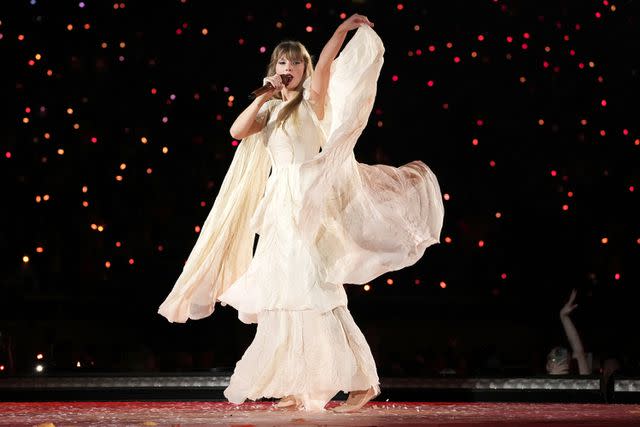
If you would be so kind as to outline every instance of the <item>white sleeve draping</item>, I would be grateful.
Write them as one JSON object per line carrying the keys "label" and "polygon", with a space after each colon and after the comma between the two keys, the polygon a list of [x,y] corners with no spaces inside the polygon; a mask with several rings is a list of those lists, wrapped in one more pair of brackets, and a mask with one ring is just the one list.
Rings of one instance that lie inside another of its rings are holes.
{"label": "white sleeve draping", "polygon": [[304,196],[297,223],[301,233],[311,247],[315,247],[326,269],[327,282],[338,284],[346,283],[363,284],[386,272],[400,269],[413,264],[422,257],[427,247],[438,242],[443,223],[444,211],[440,189],[435,175],[422,161],[414,161],[398,168],[385,165],[367,165],[355,161],[353,149],[367,123],[375,98],[377,81],[383,62],[384,45],[375,32],[369,26],[361,26],[332,65],[328,91],[329,113],[319,125],[328,130],[322,152],[313,159],[302,164],[300,171],[301,192]]}
{"label": "white sleeve draping", "polygon": [[[238,146],[214,203],[180,275],[171,292],[157,311],[171,322],[185,322],[189,319],[200,319],[212,314],[218,296],[224,292],[238,277],[246,271],[251,260],[255,233],[250,226],[250,219],[260,199],[263,195],[271,163],[265,144],[264,131],[243,139]],[[266,104],[260,116],[264,118]]]}

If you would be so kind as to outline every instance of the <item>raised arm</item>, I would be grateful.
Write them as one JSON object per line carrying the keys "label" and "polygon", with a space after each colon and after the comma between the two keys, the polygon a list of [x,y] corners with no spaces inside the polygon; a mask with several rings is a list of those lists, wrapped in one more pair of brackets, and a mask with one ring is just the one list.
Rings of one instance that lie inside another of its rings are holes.
{"label": "raised arm", "polygon": [[571,294],[568,302],[563,307],[560,312],[560,319],[569,342],[573,353],[573,357],[577,359],[579,370],[579,375],[587,375],[591,373],[580,337],[571,319],[570,314],[578,305],[574,303],[577,292],[574,288]]}
{"label": "raised arm", "polygon": [[331,66],[333,61],[339,52],[349,31],[357,28],[362,25],[368,25],[373,27],[373,23],[369,21],[367,17],[359,14],[354,14],[337,27],[334,33],[322,50],[315,68],[311,85],[310,102],[318,118],[323,120],[325,99],[329,83]]}

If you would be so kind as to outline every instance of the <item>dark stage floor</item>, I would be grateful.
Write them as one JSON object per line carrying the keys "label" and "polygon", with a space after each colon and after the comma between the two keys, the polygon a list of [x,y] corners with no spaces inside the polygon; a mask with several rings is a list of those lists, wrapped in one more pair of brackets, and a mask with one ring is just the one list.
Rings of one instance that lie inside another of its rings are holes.
{"label": "dark stage floor", "polygon": [[[0,426],[85,426],[106,425],[129,426],[192,426],[313,425],[332,426],[441,425],[482,427],[487,426],[640,426],[640,405],[584,404],[488,403],[369,402],[360,412],[349,414],[338,414],[328,411],[321,413],[308,413],[300,411],[275,409],[273,402],[261,402],[236,405],[225,402],[7,402],[0,404]],[[329,404],[328,409],[341,403],[336,401]]]}

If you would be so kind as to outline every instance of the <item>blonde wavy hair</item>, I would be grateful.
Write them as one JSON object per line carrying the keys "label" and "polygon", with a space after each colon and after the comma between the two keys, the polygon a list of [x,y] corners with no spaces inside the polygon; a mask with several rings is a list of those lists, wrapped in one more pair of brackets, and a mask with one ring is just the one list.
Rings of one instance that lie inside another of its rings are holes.
{"label": "blonde wavy hair", "polygon": [[[276,70],[276,66],[279,59],[283,56],[292,61],[299,60],[303,62],[305,67],[304,72],[304,76],[297,87],[293,89],[298,92],[295,98],[292,100],[280,111],[276,120],[276,126],[283,127],[285,122],[292,116],[294,121],[296,120],[296,114],[298,107],[302,101],[303,97],[302,90],[302,85],[305,80],[313,74],[313,68],[312,59],[309,53],[303,44],[297,41],[283,41],[274,48],[267,70],[267,76],[275,75]],[[282,99],[282,94],[279,92],[273,97],[277,99]]]}

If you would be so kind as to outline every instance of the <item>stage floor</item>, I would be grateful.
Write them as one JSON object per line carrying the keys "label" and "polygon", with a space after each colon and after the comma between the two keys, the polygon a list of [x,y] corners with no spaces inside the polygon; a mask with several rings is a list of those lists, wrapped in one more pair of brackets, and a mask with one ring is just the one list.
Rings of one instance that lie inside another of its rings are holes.
{"label": "stage floor", "polygon": [[[357,413],[339,414],[328,411],[321,413],[308,413],[300,411],[275,409],[272,402],[246,403],[242,405],[236,405],[225,402],[4,402],[0,404],[0,426],[39,426],[43,427],[112,425],[123,426],[236,426],[269,425],[277,426],[294,425],[351,426],[423,425],[482,426],[591,426],[640,426],[640,405],[571,404],[495,403],[436,403],[414,402],[371,402]],[[336,407],[341,402],[331,402],[326,408]]]}

